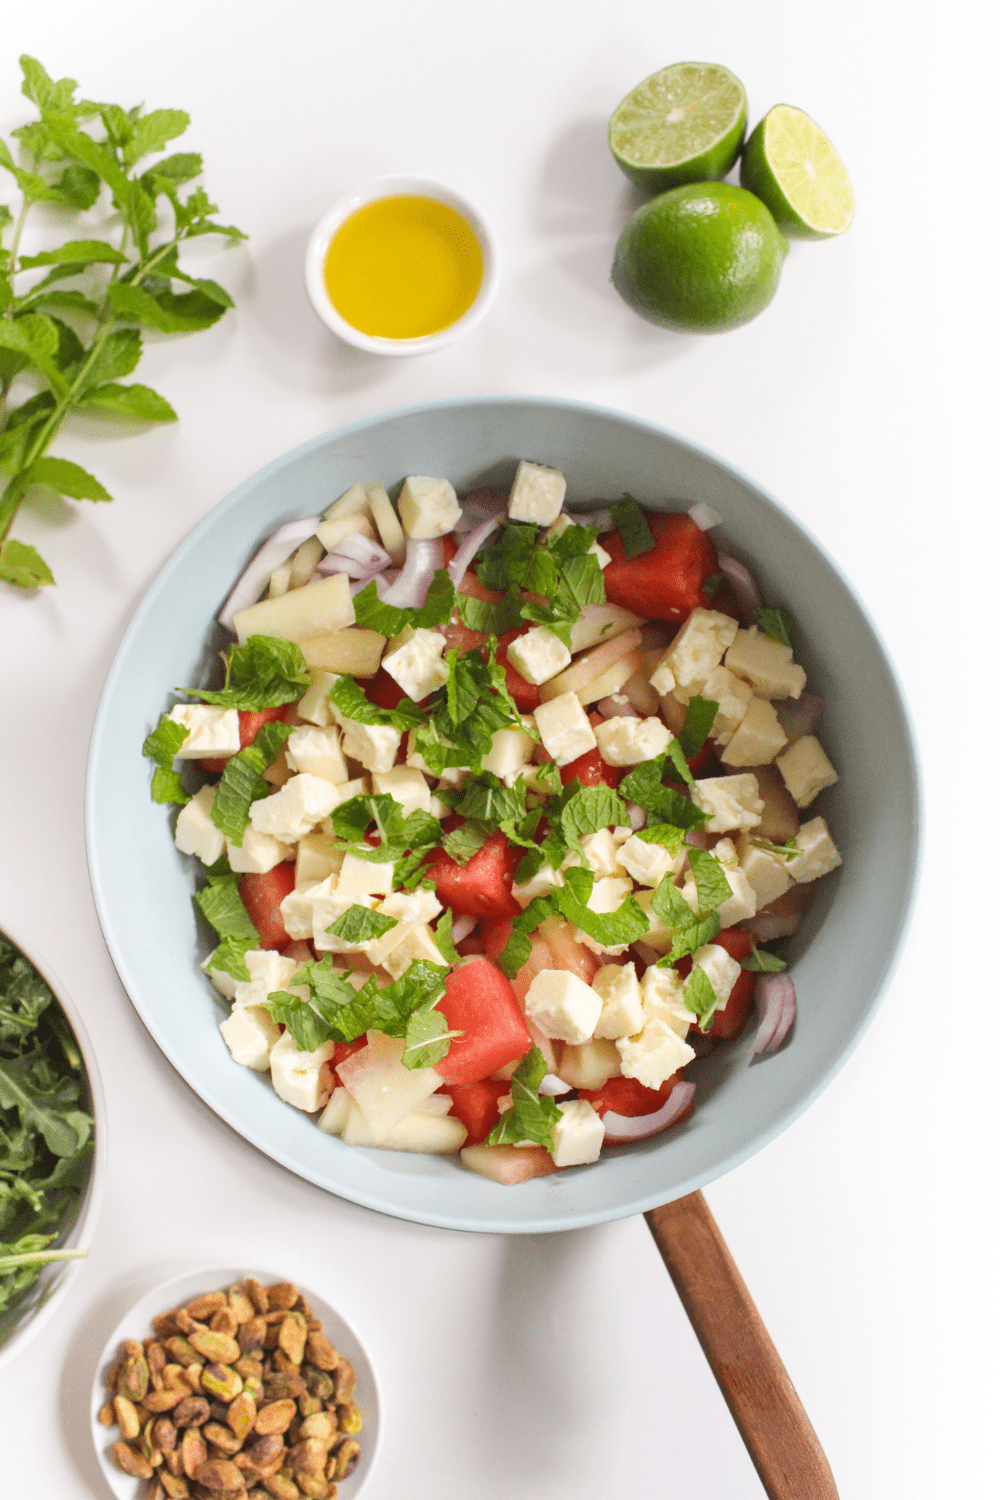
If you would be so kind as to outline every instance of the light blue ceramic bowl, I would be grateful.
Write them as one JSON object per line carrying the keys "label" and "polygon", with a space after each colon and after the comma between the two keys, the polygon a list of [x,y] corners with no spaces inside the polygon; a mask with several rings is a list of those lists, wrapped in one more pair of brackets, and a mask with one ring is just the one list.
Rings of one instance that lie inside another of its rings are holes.
{"label": "light blue ceramic bowl", "polygon": [[[886,652],[851,589],[819,546],[787,511],[740,474],[705,452],[650,423],[611,410],[545,398],[507,396],[430,403],[364,419],[310,441],[256,474],[216,507],[182,544],[150,588],[118,650],[97,715],[87,777],[87,837],[95,899],[111,955],[133,1003],[162,1051],[206,1103],[254,1145],[299,1175],[344,1198],[404,1218],[439,1226],[491,1232],[551,1232],[627,1216],[695,1190],[750,1157],[800,1114],[832,1078],[858,1041],[887,982],[905,926],[917,866],[919,787],[908,717]],[[823,810],[843,855],[843,869],[825,880],[792,949],[800,1016],[783,1051],[749,1066],[752,1033],[694,1066],[698,1106],[691,1122],[644,1143],[606,1151],[599,1163],[506,1189],[462,1169],[454,1160],[347,1147],[278,1099],[266,1079],[232,1063],[217,1027],[225,1015],[198,966],[211,945],[195,918],[192,862],[173,849],[170,809],[152,804],[141,744],[179,685],[207,681],[208,659],[225,641],[213,618],[254,550],[281,522],[319,512],[356,480],[394,482],[411,473],[447,475],[461,491],[509,482],[522,456],[564,471],[571,505],[618,499],[626,489],[645,506],[677,510],[705,501],[722,515],[721,543],[753,566],[767,601],[788,608],[797,624],[797,654],[826,705],[821,737],[842,780],[823,796]]]}

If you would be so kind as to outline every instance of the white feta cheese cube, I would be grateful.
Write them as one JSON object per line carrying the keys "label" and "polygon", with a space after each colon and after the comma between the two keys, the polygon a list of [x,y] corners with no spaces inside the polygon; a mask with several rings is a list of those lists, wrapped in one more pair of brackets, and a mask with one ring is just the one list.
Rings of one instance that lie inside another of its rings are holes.
{"label": "white feta cheese cube", "polygon": [[402,940],[383,960],[383,964],[394,980],[400,978],[413,962],[421,960],[443,967],[448,967],[437,946],[430,928],[424,924],[410,929]]}
{"label": "white feta cheese cube", "polygon": [[322,879],[297,887],[281,901],[279,908],[286,931],[293,940],[311,939],[313,934],[313,916],[316,901],[326,900],[331,896],[337,877],[332,874]]}
{"label": "white feta cheese cube", "polygon": [[329,696],[330,691],[338,679],[338,675],[321,669],[314,669],[309,672],[312,684],[297,704],[297,711],[300,717],[320,727],[325,727],[333,723],[332,707]]}
{"label": "white feta cheese cube", "polygon": [[182,704],[170,709],[168,719],[187,729],[187,735],[175,758],[183,760],[225,757],[236,753],[241,749],[238,711],[206,705]]}
{"label": "white feta cheese cube", "polygon": [[628,873],[620,860],[619,851],[621,846],[610,827],[606,827],[581,838],[580,842],[585,854],[586,864],[595,875],[605,877],[615,876],[620,877]]}
{"label": "white feta cheese cube", "polygon": [[563,670],[571,661],[571,652],[553,631],[541,625],[531,629],[511,642],[507,651],[508,659],[517,671],[530,683],[537,685],[543,684]]}
{"label": "white feta cheese cube", "polygon": [[[724,654],[737,636],[738,623],[729,616],[716,611],[695,608],[691,613],[671,643],[663,662],[673,676],[675,688],[685,689],[689,696],[700,692],[708,676],[720,663]],[[660,679],[657,672],[651,682],[655,692],[664,692],[657,684]]]}
{"label": "white feta cheese cube", "polygon": [[722,838],[711,851],[720,862],[732,893],[731,897],[716,909],[722,927],[727,928],[754,915],[757,907],[756,894],[739,862],[737,850],[730,839]]}
{"label": "white feta cheese cube", "polygon": [[758,696],[769,699],[799,698],[806,682],[806,674],[803,668],[792,661],[792,648],[761,633],[755,626],[748,630],[739,629],[726,654],[725,664],[729,670],[749,682]]}
{"label": "white feta cheese cube", "polygon": [[[333,788],[337,795],[335,806],[339,806],[355,797],[369,793],[371,789],[369,776],[362,776],[346,783],[340,784]],[[323,820],[320,826],[322,831],[332,836],[332,825],[329,818]]]}
{"label": "white feta cheese cube", "polygon": [[225,998],[231,1001],[234,999],[237,982],[236,977],[231,975],[224,970],[212,967],[210,963],[211,955],[201,963],[202,970],[206,973],[217,992]]}
{"label": "white feta cheese cube", "polygon": [[525,996],[525,1011],[528,1018],[545,1036],[577,1044],[589,1040],[593,1035],[603,1007],[602,999],[593,988],[571,972],[564,970],[544,970],[534,977]]}
{"label": "white feta cheese cube", "polygon": [[242,844],[238,846],[230,839],[225,840],[227,856],[231,869],[237,873],[266,873],[292,856],[293,844],[284,842],[268,834],[260,833],[249,824],[243,832]]}
{"label": "white feta cheese cube", "polygon": [[317,776],[336,785],[346,784],[349,779],[349,773],[341,747],[339,729],[334,725],[326,727],[307,727],[295,729],[286,743],[285,750],[288,764],[292,771]]}
{"label": "white feta cheese cube", "polygon": [[221,855],[225,846],[224,836],[211,820],[211,811],[216,795],[216,787],[206,785],[182,807],[177,819],[174,837],[175,845],[180,852],[190,855],[197,855],[205,865],[212,865]]}
{"label": "white feta cheese cube", "polygon": [[313,833],[305,836],[299,840],[296,848],[295,889],[324,880],[327,876],[339,874],[345,853],[335,847],[336,840],[330,835],[323,833]]}
{"label": "white feta cheese cube", "polygon": [[275,1043],[270,1052],[270,1065],[272,1084],[280,1099],[301,1110],[311,1113],[323,1108],[329,1100],[333,1086],[332,1063],[335,1044],[329,1040],[313,1051],[299,1051],[290,1031],[285,1031]]}
{"label": "white feta cheese cube", "polygon": [[400,891],[388,894],[378,906],[377,910],[401,923],[421,925],[425,925],[436,918],[444,908],[433,891],[419,889],[409,893]]}
{"label": "white feta cheese cube", "polygon": [[512,885],[512,894],[522,908],[526,908],[534,898],[548,895],[555,889],[564,884],[564,878],[561,872],[556,870],[550,864],[543,864],[531,879],[523,883]]}
{"label": "white feta cheese cube", "polygon": [[634,1078],[648,1088],[657,1089],[680,1068],[695,1058],[695,1052],[666,1021],[654,1017],[646,1023],[638,1035],[616,1040],[623,1076]]}
{"label": "white feta cheese cube", "polygon": [[680,1037],[685,1038],[695,1018],[684,1002],[684,980],[674,968],[662,968],[652,965],[645,970],[640,986],[642,1005],[643,1026],[655,1021],[664,1023]]}
{"label": "white feta cheese cube", "polygon": [[661,697],[666,697],[675,690],[677,684],[669,660],[670,653],[668,647],[662,654],[650,673],[649,679],[650,687]]}
{"label": "white feta cheese cube", "polygon": [[234,1009],[231,1015],[220,1024],[220,1031],[234,1061],[262,1073],[268,1070],[271,1051],[281,1035],[278,1027],[267,1012],[259,1006],[241,1006]]}
{"label": "white feta cheese cube", "polygon": [[633,1035],[641,1029],[643,1022],[641,994],[634,963],[623,965],[604,965],[593,978],[592,987],[602,998],[602,1011],[594,1031],[594,1037],[616,1040],[620,1037]]}
{"label": "white feta cheese cube", "polygon": [[574,1089],[599,1089],[609,1078],[621,1076],[620,1056],[613,1041],[606,1039],[593,1039],[578,1045],[563,1044],[559,1062],[559,1076]]}
{"label": "white feta cheese cube", "polygon": [[530,522],[545,526],[551,526],[561,511],[566,491],[565,477],[555,469],[521,460],[518,466],[508,502],[508,513],[511,520]]}
{"label": "white feta cheese cube", "polygon": [[764,807],[754,775],[748,773],[730,776],[697,780],[690,798],[700,810],[710,816],[706,827],[707,832],[726,832],[732,830],[750,829],[759,825]]}
{"label": "white feta cheese cube", "polygon": [[794,840],[795,846],[802,852],[786,862],[787,868],[793,880],[799,883],[805,883],[819,878],[841,865],[841,857],[830,834],[824,819],[817,817],[802,825]]}
{"label": "white feta cheese cube", "polygon": [[439,630],[418,628],[402,643],[383,657],[382,666],[414,702],[419,702],[448,681],[449,671],[447,664],[441,659],[446,645],[445,638]]}
{"label": "white feta cheese cube", "polygon": [[346,755],[360,762],[367,771],[384,773],[392,769],[402,740],[402,734],[391,726],[369,725],[353,720],[345,720],[343,724],[342,748]]}
{"label": "white feta cheese cube", "polygon": [[683,849],[674,857],[666,846],[648,842],[631,834],[620,847],[618,857],[627,874],[641,886],[657,887],[668,873],[677,873],[685,857]]}
{"label": "white feta cheese cube", "polygon": [[747,880],[754,892],[758,912],[782,895],[792,883],[787,862],[782,855],[776,855],[766,849],[758,847],[748,835],[741,835],[738,844],[741,867]]}
{"label": "white feta cheese cube", "polygon": [[753,689],[725,666],[718,666],[708,676],[701,690],[701,696],[718,703],[718,708],[711,730],[711,737],[720,745],[728,744],[743,718],[753,698]]}
{"label": "white feta cheese cube", "polygon": [[296,972],[301,965],[273,950],[249,950],[245,955],[245,961],[251,977],[249,985],[243,983],[237,984],[234,1004],[261,1004],[272,991],[288,989]]}
{"label": "white feta cheese cube", "polygon": [[840,778],[814,735],[804,735],[778,757],[776,763],[790,794],[800,808],[809,806],[821,790],[836,783]]}
{"label": "white feta cheese cube", "polygon": [[454,487],[448,480],[423,476],[410,476],[405,480],[398,502],[399,516],[407,535],[415,540],[434,538],[450,533],[459,519],[461,512]]}
{"label": "white feta cheese cube", "polygon": [[633,766],[653,759],[665,752],[673,736],[659,717],[655,715],[644,719],[628,716],[618,716],[608,719],[597,725],[594,731],[602,758],[611,766]]}
{"label": "white feta cheese cube", "polygon": [[771,701],[755,696],[747,706],[742,718],[719,757],[724,764],[734,766],[757,766],[769,764],[788,742]]}
{"label": "white feta cheese cube", "polygon": [[406,766],[394,766],[389,772],[375,772],[372,777],[374,789],[376,793],[390,796],[399,803],[406,818],[415,811],[430,812],[431,795],[427,780],[417,768]]}
{"label": "white feta cheese cube", "polygon": [[376,862],[363,859],[348,852],[344,857],[335,889],[337,900],[349,896],[375,895],[386,896],[391,892],[394,867],[394,862]]}
{"label": "white feta cheese cube", "polygon": [[513,728],[496,730],[492,736],[491,747],[482,762],[483,769],[488,771],[511,784],[530,762],[534,746],[533,738],[524,730]]}
{"label": "white feta cheese cube", "polygon": [[535,722],[544,747],[559,767],[564,766],[596,747],[597,741],[586,713],[575,693],[567,692],[539,705],[535,712]]}
{"label": "white feta cheese cube", "polygon": [[705,973],[715,994],[718,1004],[718,1009],[724,1009],[734,985],[742,972],[740,963],[723,948],[716,944],[709,943],[697,949],[693,956],[692,969],[699,968]]}
{"label": "white feta cheese cube", "polygon": [[552,1155],[557,1169],[598,1161],[604,1137],[604,1123],[588,1101],[577,1099],[558,1104],[561,1118],[552,1125]]}
{"label": "white feta cheese cube", "polygon": [[323,778],[302,773],[294,776],[278,791],[272,795],[253,802],[250,807],[250,823],[258,834],[270,834],[273,838],[292,844],[308,833],[331,812],[338,800],[337,792],[334,786]]}

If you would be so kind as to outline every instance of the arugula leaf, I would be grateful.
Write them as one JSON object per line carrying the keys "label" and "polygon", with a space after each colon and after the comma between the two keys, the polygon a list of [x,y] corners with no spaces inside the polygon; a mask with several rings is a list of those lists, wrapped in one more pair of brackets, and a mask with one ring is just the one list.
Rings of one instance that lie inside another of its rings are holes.
{"label": "arugula leaf", "polygon": [[152,780],[151,795],[154,802],[186,804],[190,799],[183,787],[179,773],[173,769],[173,761],[188,735],[189,731],[186,727],[172,720],[164,712],[156,729],[147,736],[143,744],[142,753],[154,759],[156,766]]}
{"label": "arugula leaf", "polygon": [[787,968],[786,962],[777,955],[764,948],[759,947],[754,943],[749,956],[742,960],[741,967],[745,970],[757,973],[781,972]]}
{"label": "arugula leaf", "polygon": [[716,701],[696,695],[690,699],[679,736],[680,747],[685,757],[692,758],[701,750],[711,731],[719,706]]}
{"label": "arugula leaf", "polygon": [[713,853],[692,846],[687,851],[698,895],[699,916],[703,917],[731,899],[732,891],[720,860]]}
{"label": "arugula leaf", "polygon": [[218,691],[189,688],[177,690],[216,706],[254,712],[298,701],[312,684],[302,651],[298,645],[282,638],[255,635],[248,638],[246,645],[233,647],[227,659],[224,688]]}
{"label": "arugula leaf", "polygon": [[329,926],[326,931],[336,937],[353,945],[359,945],[372,939],[381,937],[398,925],[396,919],[358,904],[352,906]]}
{"label": "arugula leaf", "polygon": [[370,725],[392,727],[401,732],[417,728],[426,722],[426,714],[408,698],[403,698],[396,709],[383,709],[369,701],[354,678],[346,674],[338,677],[330,691],[331,702],[344,718]]}
{"label": "arugula leaf", "polygon": [[631,559],[655,548],[655,541],[644,512],[632,496],[626,493],[621,501],[611,507],[611,516],[621,538],[626,558]]}
{"label": "arugula leaf", "polygon": [[779,607],[761,607],[754,610],[755,619],[766,637],[791,648],[793,644],[791,636],[791,619],[787,612]]}
{"label": "arugula leaf", "polygon": [[237,847],[241,847],[252,803],[270,794],[270,788],[262,774],[274,763],[292,732],[292,726],[276,721],[261,724],[252,744],[228,759],[216,792],[210,815],[213,824]]}
{"label": "arugula leaf", "polygon": [[539,1095],[539,1087],[548,1070],[540,1049],[533,1046],[516,1068],[511,1078],[512,1108],[505,1112],[486,1140],[487,1145],[515,1144],[520,1141],[530,1141],[545,1147],[549,1150],[553,1150],[552,1128],[559,1120],[561,1112],[553,1097]]}

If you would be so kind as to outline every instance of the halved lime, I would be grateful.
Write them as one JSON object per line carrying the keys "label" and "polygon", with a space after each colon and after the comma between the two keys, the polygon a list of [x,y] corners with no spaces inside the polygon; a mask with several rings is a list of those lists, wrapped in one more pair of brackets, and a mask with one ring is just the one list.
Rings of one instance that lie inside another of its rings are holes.
{"label": "halved lime", "polygon": [[656,194],[684,183],[723,179],[736,161],[747,125],[747,93],[736,76],[722,65],[688,62],[671,65],[652,75],[632,90],[613,112],[609,127],[609,146],[621,170],[639,186]]}
{"label": "halved lime", "polygon": [[740,184],[758,196],[769,208],[778,226],[786,235],[803,238],[826,238],[842,233],[850,226],[854,213],[854,198],[847,172],[828,138],[802,110],[786,105],[776,105],[760,121],[747,141],[740,169]]}

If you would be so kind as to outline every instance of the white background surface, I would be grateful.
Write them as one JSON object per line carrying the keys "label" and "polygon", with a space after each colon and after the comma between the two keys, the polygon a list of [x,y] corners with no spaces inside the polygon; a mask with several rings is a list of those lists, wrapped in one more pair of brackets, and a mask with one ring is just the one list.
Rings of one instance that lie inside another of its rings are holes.
{"label": "white background surface", "polygon": [[[94,1035],[111,1112],[110,1185],[90,1256],[62,1313],[0,1378],[4,1491],[70,1499],[103,1493],[85,1419],[93,1360],[130,1297],[187,1261],[252,1261],[321,1285],[365,1340],[382,1380],[386,1432],[369,1500],[667,1495],[748,1500],[762,1493],[641,1219],[550,1237],[506,1240],[440,1232],[380,1217],[324,1195],[252,1151],[190,1093],[146,1036],[108,960],[88,889],[82,817],[87,740],[104,678],[130,614],[176,543],[236,483],[302,439],[352,418],[418,399],[475,392],[537,392],[607,403],[658,421],[731,460],[798,512],[854,580],[893,652],[911,703],[927,777],[926,873],[905,955],[861,1049],[804,1119],[706,1194],[825,1447],[845,1500],[992,1496],[996,1400],[995,1179],[997,1049],[992,791],[995,732],[995,466],[986,441],[996,408],[996,204],[988,33],[977,4],[913,8],[845,0],[838,6],[517,0],[491,8],[450,0],[123,3],[49,3],[8,18],[0,64],[2,131],[32,117],[18,93],[20,50],[80,80],[84,96],[189,109],[194,123],[178,148],[204,152],[207,189],[251,240],[222,254],[202,240],[185,263],[229,287],[239,308],[212,331],[148,344],[137,377],[163,391],[182,417],[175,427],[131,433],[80,420],[55,449],[95,470],[117,498],[108,508],[41,498],[22,511],[15,534],[39,546],[60,584],[37,597],[0,594],[0,676],[5,774],[0,790],[0,914],[64,976]],[[637,199],[605,149],[606,118],[622,96],[652,70],[685,57],[723,61],[745,81],[753,123],[776,101],[801,105],[827,129],[851,170],[859,207],[851,233],[833,244],[793,244],[775,303],[748,328],[717,338],[676,337],[638,321],[606,280],[616,237]],[[340,192],[378,172],[438,175],[476,200],[500,239],[503,283],[492,314],[468,340],[423,361],[381,361],[340,346],[311,315],[300,269],[309,227]]]}

